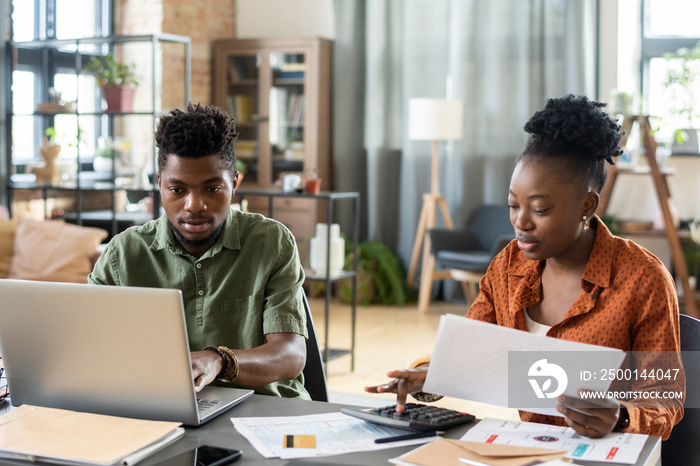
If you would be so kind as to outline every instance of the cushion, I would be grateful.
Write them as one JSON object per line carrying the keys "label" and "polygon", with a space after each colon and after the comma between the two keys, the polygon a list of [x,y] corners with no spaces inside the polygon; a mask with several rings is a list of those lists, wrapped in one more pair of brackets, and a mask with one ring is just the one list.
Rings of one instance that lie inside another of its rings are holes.
{"label": "cushion", "polygon": [[439,251],[435,258],[437,263],[441,268],[450,269],[458,269],[472,271],[486,271],[492,259],[491,253],[482,251],[465,251],[461,252],[451,251]]}
{"label": "cushion", "polygon": [[92,270],[91,260],[95,254],[97,246],[107,237],[108,233],[104,230],[96,228],[78,226],[58,221],[39,221],[26,218],[19,218],[17,224],[14,246],[14,255],[8,278],[48,281],[87,283],[87,276]]}
{"label": "cushion", "polygon": [[12,262],[15,233],[17,226],[16,222],[8,220],[0,220],[0,278],[7,278],[10,268]]}

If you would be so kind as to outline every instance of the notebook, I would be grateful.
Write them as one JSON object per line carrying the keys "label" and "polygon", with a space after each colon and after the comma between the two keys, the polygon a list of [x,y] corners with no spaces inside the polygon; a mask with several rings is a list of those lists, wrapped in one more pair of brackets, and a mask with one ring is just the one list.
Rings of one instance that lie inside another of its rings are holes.
{"label": "notebook", "polygon": [[181,422],[187,425],[200,425],[254,394],[252,390],[208,386],[196,394],[194,387],[181,290],[58,283],[14,280],[0,280],[0,351],[5,367],[12,405],[25,404],[144,419]]}

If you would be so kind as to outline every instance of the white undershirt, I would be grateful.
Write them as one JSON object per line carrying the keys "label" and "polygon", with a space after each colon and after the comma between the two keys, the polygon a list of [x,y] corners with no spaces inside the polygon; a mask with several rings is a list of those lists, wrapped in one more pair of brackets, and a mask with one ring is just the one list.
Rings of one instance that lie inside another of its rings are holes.
{"label": "white undershirt", "polygon": [[526,307],[524,311],[525,318],[528,331],[533,334],[545,336],[551,327],[547,325],[539,323],[531,319],[529,315]]}

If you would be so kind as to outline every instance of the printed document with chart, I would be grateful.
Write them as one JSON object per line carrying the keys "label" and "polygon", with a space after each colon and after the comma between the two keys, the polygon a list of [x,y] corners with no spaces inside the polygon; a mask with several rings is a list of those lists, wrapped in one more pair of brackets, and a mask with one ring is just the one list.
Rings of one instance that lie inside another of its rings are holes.
{"label": "printed document with chart", "polygon": [[566,457],[576,460],[629,464],[636,464],[648,438],[647,434],[611,433],[602,438],[596,439],[587,438],[577,434],[572,428],[543,424],[486,418],[481,421],[464,435],[460,440],[524,447],[566,450]]}

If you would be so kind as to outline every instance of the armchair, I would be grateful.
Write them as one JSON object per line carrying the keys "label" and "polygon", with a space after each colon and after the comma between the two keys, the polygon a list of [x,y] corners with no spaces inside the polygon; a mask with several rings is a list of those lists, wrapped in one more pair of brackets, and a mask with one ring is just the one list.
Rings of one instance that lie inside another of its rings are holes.
{"label": "armchair", "polygon": [[496,205],[483,205],[476,208],[463,229],[455,230],[437,228],[429,230],[431,248],[431,252],[435,260],[435,268],[432,272],[432,278],[430,282],[447,278],[451,278],[462,283],[465,297],[469,303],[475,299],[478,292],[478,284],[493,258],[515,237],[513,228],[510,222],[508,206]]}

